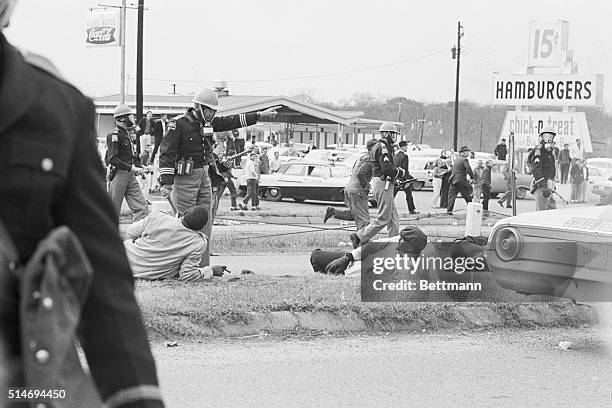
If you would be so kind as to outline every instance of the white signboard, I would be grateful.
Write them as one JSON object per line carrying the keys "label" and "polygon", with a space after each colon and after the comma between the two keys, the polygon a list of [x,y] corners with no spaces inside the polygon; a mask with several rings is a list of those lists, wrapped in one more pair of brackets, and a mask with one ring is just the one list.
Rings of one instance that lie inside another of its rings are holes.
{"label": "white signboard", "polygon": [[545,22],[540,22],[532,21],[530,25],[528,67],[560,67],[564,65],[565,61],[565,54],[568,48],[569,23],[567,21]]}
{"label": "white signboard", "polygon": [[603,75],[560,74],[558,75],[495,75],[493,79],[492,102],[496,105],[531,106],[603,106]]}
{"label": "white signboard", "polygon": [[92,11],[88,14],[86,29],[86,46],[120,46],[120,14],[119,10],[111,10],[109,11]]}
{"label": "white signboard", "polygon": [[536,146],[538,142],[538,135],[541,128],[548,127],[554,129],[557,133],[555,140],[557,147],[562,148],[567,143],[570,147],[575,143],[576,139],[580,139],[585,152],[592,153],[592,148],[591,141],[585,114],[582,112],[562,112],[508,111],[499,137],[508,139],[508,135],[513,131],[515,136],[515,148],[524,150]]}

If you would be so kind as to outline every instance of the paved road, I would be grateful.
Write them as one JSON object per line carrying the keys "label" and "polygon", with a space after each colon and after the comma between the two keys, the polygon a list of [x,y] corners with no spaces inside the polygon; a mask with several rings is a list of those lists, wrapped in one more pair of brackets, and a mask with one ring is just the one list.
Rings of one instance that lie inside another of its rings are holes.
{"label": "paved road", "polygon": [[[338,407],[538,407],[612,407],[612,356],[594,329],[555,329],[551,330],[515,331],[456,334],[391,334],[387,336],[363,336],[343,338],[235,340],[210,340],[200,344],[182,344],[175,348],[154,347],[163,388],[169,407]],[[575,348],[565,352],[555,347],[561,340],[574,342]]]}

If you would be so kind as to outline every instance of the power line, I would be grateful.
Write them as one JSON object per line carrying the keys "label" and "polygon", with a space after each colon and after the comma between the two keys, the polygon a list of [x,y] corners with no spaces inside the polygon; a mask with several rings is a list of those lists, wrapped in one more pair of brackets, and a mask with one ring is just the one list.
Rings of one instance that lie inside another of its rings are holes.
{"label": "power line", "polygon": [[[431,57],[437,55],[448,52],[448,50],[441,50],[416,57],[389,63],[343,71],[292,77],[261,79],[228,79],[229,82],[236,83],[250,83],[275,82],[299,80],[320,78],[327,77],[340,76],[355,73],[380,69],[413,62]],[[207,83],[212,81],[210,80],[181,80],[166,78],[148,78],[147,81],[160,82],[187,83]]]}

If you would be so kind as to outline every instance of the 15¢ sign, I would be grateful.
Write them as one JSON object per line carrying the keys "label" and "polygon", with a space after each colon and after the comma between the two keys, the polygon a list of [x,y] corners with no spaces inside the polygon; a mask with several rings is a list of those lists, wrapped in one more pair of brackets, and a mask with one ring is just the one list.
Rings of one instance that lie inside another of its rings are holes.
{"label": "15\u00a2 sign", "polygon": [[562,67],[565,62],[565,57],[568,45],[569,22],[565,21],[559,21],[546,23],[534,21],[530,23],[529,46],[528,67]]}

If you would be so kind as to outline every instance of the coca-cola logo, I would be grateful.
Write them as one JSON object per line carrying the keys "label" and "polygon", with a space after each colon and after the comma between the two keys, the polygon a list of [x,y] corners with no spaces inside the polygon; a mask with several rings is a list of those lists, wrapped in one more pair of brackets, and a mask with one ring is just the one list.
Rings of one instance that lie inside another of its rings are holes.
{"label": "coca-cola logo", "polygon": [[92,27],[87,29],[87,42],[93,44],[107,44],[112,43],[116,41],[114,34],[115,34],[115,27]]}

